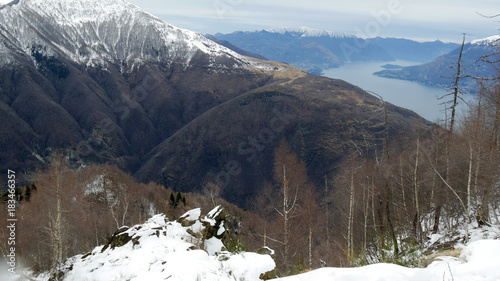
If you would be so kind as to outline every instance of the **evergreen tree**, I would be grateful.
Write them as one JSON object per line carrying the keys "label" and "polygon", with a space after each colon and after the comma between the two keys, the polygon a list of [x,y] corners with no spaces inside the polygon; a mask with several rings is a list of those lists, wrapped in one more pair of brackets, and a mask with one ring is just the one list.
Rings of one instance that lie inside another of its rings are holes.
{"label": "evergreen tree", "polygon": [[171,206],[175,209],[177,207],[177,203],[176,201],[173,193],[171,193],[170,196],[170,202]]}
{"label": "evergreen tree", "polygon": [[176,207],[182,200],[182,196],[180,192],[178,192],[176,196],[175,203],[176,201]]}
{"label": "evergreen tree", "polygon": [[15,194],[18,202],[21,202],[24,198],[22,191],[18,188],[15,189]]}
{"label": "evergreen tree", "polygon": [[26,185],[24,193],[24,200],[27,202],[29,202],[33,191],[36,191],[36,185],[32,184],[31,186],[27,185]]}

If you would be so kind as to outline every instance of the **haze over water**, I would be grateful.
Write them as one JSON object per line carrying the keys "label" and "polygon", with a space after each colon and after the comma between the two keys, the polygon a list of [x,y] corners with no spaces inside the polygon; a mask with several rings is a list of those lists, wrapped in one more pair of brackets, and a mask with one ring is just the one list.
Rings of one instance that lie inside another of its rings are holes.
{"label": "haze over water", "polygon": [[[428,120],[434,122],[441,121],[445,119],[443,100],[437,99],[448,93],[447,91],[439,88],[429,87],[415,82],[377,77],[373,73],[384,69],[380,67],[388,62],[371,62],[369,63],[352,63],[336,68],[324,71],[324,76],[337,79],[341,79],[358,86],[364,90],[374,92],[383,97],[384,100],[398,106],[412,110]],[[395,61],[389,63],[404,66],[415,65],[420,63],[404,61]],[[459,112],[463,111],[466,106],[463,102],[459,106]],[[466,96],[466,100],[472,98]]]}

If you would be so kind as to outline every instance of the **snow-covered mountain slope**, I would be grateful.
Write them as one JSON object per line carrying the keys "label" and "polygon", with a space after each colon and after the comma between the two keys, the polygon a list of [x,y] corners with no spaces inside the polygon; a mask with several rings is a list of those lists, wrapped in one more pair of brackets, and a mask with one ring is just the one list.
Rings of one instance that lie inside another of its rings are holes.
{"label": "snow-covered mountain slope", "polygon": [[496,35],[492,36],[485,38],[474,40],[470,42],[471,44],[484,45],[489,45],[494,43],[499,44],[500,39],[500,35]]}
{"label": "snow-covered mountain slope", "polygon": [[16,55],[31,55],[33,51],[43,52],[47,56],[63,56],[77,63],[91,65],[106,63],[131,64],[147,61],[158,61],[188,65],[193,63],[193,59],[201,53],[208,55],[208,66],[219,67],[247,67],[251,65],[266,68],[270,65],[245,58],[209,40],[197,33],[175,27],[145,12],[136,6],[123,0],[20,0],[0,9],[0,63],[11,63],[17,60]]}
{"label": "snow-covered mountain slope", "polygon": [[[226,230],[223,223],[224,212],[222,208],[217,207],[206,215],[201,215],[201,209],[195,209],[188,212],[176,221],[171,221],[164,215],[156,215],[143,224],[133,226],[129,228],[123,227],[119,230],[109,239],[108,244],[97,247],[88,254],[75,256],[67,260],[60,271],[55,274],[62,280],[91,280],[96,281],[127,280],[134,281],[143,280],[147,281],[164,280],[245,280],[250,281],[259,279],[260,275],[274,269],[275,264],[271,256],[248,252],[232,253],[222,250],[223,245],[222,240]],[[47,280],[48,276],[40,275],[37,280]]]}

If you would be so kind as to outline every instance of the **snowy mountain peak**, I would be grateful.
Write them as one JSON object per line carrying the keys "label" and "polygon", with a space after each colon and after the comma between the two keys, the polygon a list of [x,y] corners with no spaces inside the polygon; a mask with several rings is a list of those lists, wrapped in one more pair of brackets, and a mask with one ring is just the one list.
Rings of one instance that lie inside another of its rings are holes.
{"label": "snowy mountain peak", "polygon": [[484,45],[498,44],[498,41],[500,41],[500,35],[495,35],[493,36],[492,36],[485,38],[474,40],[470,42],[471,44]]}
{"label": "snowy mountain peak", "polygon": [[290,28],[282,27],[280,28],[268,29],[267,32],[274,33],[283,34],[290,33],[294,33],[298,34],[302,37],[324,37],[339,38],[354,37],[354,35],[347,34],[343,33],[320,30],[307,27],[294,28]]}
{"label": "snowy mountain peak", "polygon": [[0,22],[5,29],[0,30],[0,36],[3,40],[0,44],[0,63],[14,62],[16,55],[23,54],[30,56],[34,47],[48,56],[64,57],[81,64],[94,65],[107,62],[131,65],[145,61],[162,61],[187,65],[194,64],[193,59],[203,54],[208,58],[208,67],[264,67],[262,64],[241,56],[207,39],[198,33],[175,27],[145,12],[138,7],[124,0],[20,0],[17,4],[4,6],[0,11]]}

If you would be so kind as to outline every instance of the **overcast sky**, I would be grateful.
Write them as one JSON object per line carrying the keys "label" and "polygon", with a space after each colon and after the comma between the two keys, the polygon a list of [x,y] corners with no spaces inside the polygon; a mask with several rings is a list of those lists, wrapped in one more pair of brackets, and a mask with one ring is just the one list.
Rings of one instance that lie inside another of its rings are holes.
{"label": "overcast sky", "polygon": [[381,36],[386,37],[401,37],[426,40],[460,41],[462,33],[467,33],[469,40],[487,37],[499,33],[500,25],[500,17],[495,19],[483,17],[479,14],[490,16],[500,14],[500,0],[361,0],[339,1],[317,0],[154,0],[131,0],[133,3],[173,25],[205,34],[226,33],[237,31],[249,31],[279,27],[306,27],[330,31],[350,33],[363,37]]}

